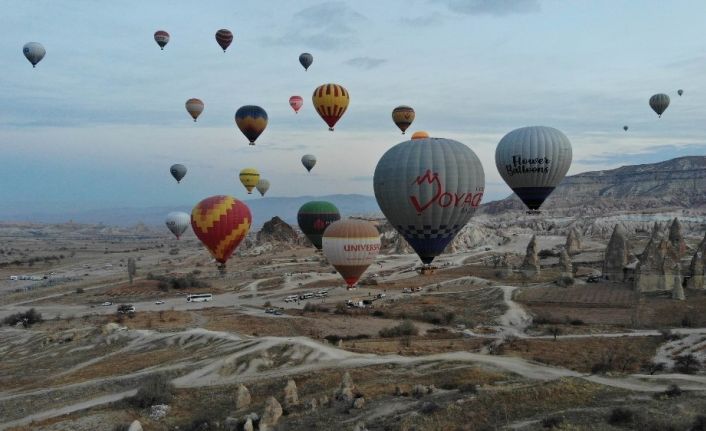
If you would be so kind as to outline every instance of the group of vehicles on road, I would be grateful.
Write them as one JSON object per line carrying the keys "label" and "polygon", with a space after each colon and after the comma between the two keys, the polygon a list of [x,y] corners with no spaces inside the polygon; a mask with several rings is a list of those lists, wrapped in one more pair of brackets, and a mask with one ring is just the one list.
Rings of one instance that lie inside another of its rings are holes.
{"label": "group of vehicles on road", "polygon": [[266,308],[265,311],[265,313],[276,315],[281,315],[283,314],[281,310],[276,308]]}
{"label": "group of vehicles on road", "polygon": [[284,302],[296,302],[305,300],[313,298],[325,298],[328,294],[328,290],[320,290],[316,292],[308,292],[297,295],[290,295],[284,298]]}

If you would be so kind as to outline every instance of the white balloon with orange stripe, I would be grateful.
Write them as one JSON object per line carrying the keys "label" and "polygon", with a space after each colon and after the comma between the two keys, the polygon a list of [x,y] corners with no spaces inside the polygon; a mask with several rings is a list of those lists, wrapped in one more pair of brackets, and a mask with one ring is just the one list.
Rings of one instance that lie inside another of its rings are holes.
{"label": "white balloon with orange stripe", "polygon": [[333,222],[326,228],[322,240],[322,248],[323,254],[345,280],[349,288],[353,287],[367,269],[375,260],[380,251],[381,243],[379,233],[374,224],[368,221],[355,219],[346,219]]}

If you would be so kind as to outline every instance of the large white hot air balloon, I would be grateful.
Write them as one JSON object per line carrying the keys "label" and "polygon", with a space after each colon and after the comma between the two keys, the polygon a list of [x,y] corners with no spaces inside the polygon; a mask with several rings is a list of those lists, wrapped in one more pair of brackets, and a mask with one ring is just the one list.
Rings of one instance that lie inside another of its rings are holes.
{"label": "large white hot air balloon", "polygon": [[262,196],[264,196],[267,191],[268,191],[270,187],[270,183],[267,179],[263,179],[261,178],[256,185],[256,188],[261,195]]}
{"label": "large white hot air balloon", "polygon": [[497,169],[504,180],[530,210],[538,210],[542,204],[564,177],[569,169],[572,161],[572,148],[569,139],[560,131],[551,127],[537,126],[515,129],[504,136],[497,145],[495,158]]}
{"label": "large white hot air balloon", "polygon": [[44,47],[40,43],[34,42],[29,42],[23,46],[23,53],[29,62],[32,64],[33,68],[45,57],[46,51]]}
{"label": "large white hot air balloon", "polygon": [[179,239],[182,234],[184,233],[191,223],[191,216],[184,212],[170,212],[166,218],[165,223],[169,230]]}
{"label": "large white hot air balloon", "polygon": [[385,153],[377,164],[374,175],[374,190],[377,201],[386,218],[414,249],[424,264],[430,264],[434,258],[443,252],[446,247],[471,218],[481,201],[484,192],[485,178],[482,164],[474,152],[464,144],[450,139],[434,138],[422,138],[403,142],[393,147]]}
{"label": "large white hot air balloon", "polygon": [[364,272],[374,261],[380,250],[381,242],[377,228],[369,221],[354,219],[347,219],[333,222],[325,229],[322,240],[322,251],[326,258],[336,269],[346,282],[349,288],[354,286]]}

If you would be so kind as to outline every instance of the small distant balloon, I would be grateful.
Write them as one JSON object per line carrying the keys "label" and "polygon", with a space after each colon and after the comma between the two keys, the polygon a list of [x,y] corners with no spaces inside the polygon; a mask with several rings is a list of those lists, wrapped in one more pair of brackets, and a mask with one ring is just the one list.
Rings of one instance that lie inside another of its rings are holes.
{"label": "small distant balloon", "polygon": [[170,171],[171,175],[177,180],[178,184],[184,176],[185,176],[187,172],[187,168],[182,164],[175,164],[170,167]]}
{"label": "small distant balloon", "polygon": [[257,185],[260,179],[260,174],[258,170],[254,168],[246,168],[240,171],[239,176],[240,181],[250,195],[252,193],[252,189]]}
{"label": "small distant balloon", "polygon": [[670,103],[670,99],[668,95],[661,93],[659,93],[652,96],[649,100],[649,104],[652,109],[657,113],[660,119],[664,111],[666,110]]}
{"label": "small distant balloon", "polygon": [[313,58],[312,54],[308,53],[301,53],[299,57],[299,61],[302,66],[307,70],[313,62]]}
{"label": "small distant balloon", "polygon": [[343,86],[332,83],[327,83],[316,88],[312,96],[312,102],[317,112],[328,125],[330,131],[334,131],[334,126],[340,119],[346,111],[350,100],[348,91]]}
{"label": "small distant balloon", "polygon": [[263,198],[265,194],[269,189],[270,187],[270,182],[266,179],[260,179],[256,185],[256,188]]}
{"label": "small distant balloon", "polygon": [[27,60],[32,64],[33,68],[43,59],[46,53],[45,49],[40,43],[34,42],[29,42],[23,46],[23,53]]}
{"label": "small distant balloon", "polygon": [[425,131],[417,131],[413,133],[411,137],[412,140],[420,139],[424,139],[429,138],[429,134]]}
{"label": "small distant balloon", "polygon": [[311,171],[316,164],[317,160],[315,156],[311,154],[307,154],[302,157],[301,161],[303,165],[307,170],[309,172]]}
{"label": "small distant balloon", "polygon": [[239,129],[246,137],[249,141],[250,145],[255,145],[255,142],[268,125],[268,116],[265,110],[259,106],[251,105],[245,105],[238,109],[235,115],[235,121]]}
{"label": "small distant balloon", "polygon": [[159,30],[154,33],[154,39],[160,47],[162,51],[164,48],[168,43],[170,39],[170,36],[168,32],[161,30]]}
{"label": "small distant balloon", "polygon": [[415,118],[415,112],[413,108],[408,106],[401,105],[393,109],[392,113],[392,117],[393,121],[404,134],[408,127],[411,125]]}
{"label": "small distant balloon", "polygon": [[165,223],[169,230],[175,235],[178,240],[180,237],[187,229],[190,225],[190,221],[191,219],[190,215],[184,212],[170,212],[166,218]]}
{"label": "small distant balloon", "polygon": [[628,130],[628,126],[626,125],[624,126],[623,127],[624,131],[627,131]]}
{"label": "small distant balloon", "polygon": [[191,98],[186,101],[185,106],[187,111],[191,116],[195,122],[204,109],[204,103],[199,99],[195,98]]}
{"label": "small distant balloon", "polygon": [[682,96],[683,94],[683,90],[681,89],[680,88],[677,92],[679,96]]}
{"label": "small distant balloon", "polygon": [[300,96],[296,95],[290,97],[289,102],[290,105],[295,112],[296,114],[300,110],[303,105],[303,98]]}
{"label": "small distant balloon", "polygon": [[224,53],[225,53],[227,49],[233,41],[233,34],[230,30],[226,29],[220,29],[215,33],[215,38],[220,47],[222,48]]}

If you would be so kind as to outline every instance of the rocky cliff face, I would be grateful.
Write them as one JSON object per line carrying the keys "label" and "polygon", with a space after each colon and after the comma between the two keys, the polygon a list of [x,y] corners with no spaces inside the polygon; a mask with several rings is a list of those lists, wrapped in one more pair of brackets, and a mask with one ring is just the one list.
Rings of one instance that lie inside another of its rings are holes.
{"label": "rocky cliff face", "polygon": [[270,242],[288,243],[294,245],[299,241],[299,236],[295,230],[288,224],[278,217],[276,216],[264,224],[261,230],[257,233],[256,240],[259,244],[262,244]]}
{"label": "rocky cliff face", "polygon": [[[542,210],[561,211],[567,215],[580,213],[584,215],[601,214],[617,210],[638,210],[664,208],[690,208],[706,205],[706,156],[689,156],[652,164],[624,166],[616,169],[583,173],[565,178],[543,205]],[[482,206],[481,212],[492,214],[510,210],[525,210],[524,206],[517,196],[513,195],[501,201],[491,202]]]}

